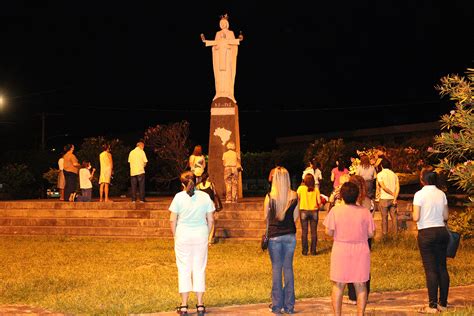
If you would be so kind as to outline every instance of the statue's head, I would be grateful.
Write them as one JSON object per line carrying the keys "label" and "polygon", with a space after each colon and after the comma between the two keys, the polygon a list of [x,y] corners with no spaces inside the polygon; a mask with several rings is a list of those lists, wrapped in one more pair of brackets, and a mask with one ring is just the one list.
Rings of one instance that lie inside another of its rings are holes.
{"label": "statue's head", "polygon": [[221,29],[224,30],[229,28],[229,26],[228,15],[226,14],[221,16],[220,22],[219,24]]}

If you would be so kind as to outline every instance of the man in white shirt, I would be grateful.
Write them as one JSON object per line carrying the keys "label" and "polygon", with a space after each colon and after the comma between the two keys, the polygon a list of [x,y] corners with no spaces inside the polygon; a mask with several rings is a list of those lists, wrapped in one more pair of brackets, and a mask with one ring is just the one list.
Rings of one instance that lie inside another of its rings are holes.
{"label": "man in white shirt", "polygon": [[382,170],[381,172],[377,174],[377,182],[380,187],[380,196],[379,209],[381,213],[382,217],[382,232],[385,236],[388,232],[388,214],[390,214],[392,225],[393,233],[397,234],[398,230],[397,209],[397,200],[400,188],[398,176],[391,170],[391,163],[387,159],[383,159],[380,163]]}
{"label": "man in white shirt", "polygon": [[131,198],[132,202],[136,202],[137,185],[139,190],[139,198],[141,203],[145,202],[145,171],[144,169],[148,161],[146,155],[144,151],[144,144],[141,140],[136,144],[136,148],[131,151],[129,155],[128,161],[130,165],[131,185],[132,192],[131,193]]}

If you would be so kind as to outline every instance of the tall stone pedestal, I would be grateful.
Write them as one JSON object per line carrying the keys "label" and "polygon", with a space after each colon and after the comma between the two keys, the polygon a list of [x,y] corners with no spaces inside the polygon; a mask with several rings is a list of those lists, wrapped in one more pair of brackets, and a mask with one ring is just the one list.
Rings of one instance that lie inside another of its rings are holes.
{"label": "tall stone pedestal", "polygon": [[[229,98],[221,97],[214,100],[211,105],[210,125],[209,148],[208,170],[211,180],[215,185],[218,193],[220,197],[224,197],[226,192],[224,178],[224,169],[222,161],[222,155],[227,150],[226,147],[227,142],[232,141],[236,144],[236,152],[240,155],[240,137],[239,126],[238,105]],[[242,198],[242,177],[240,172],[239,178],[238,193],[239,198]]]}

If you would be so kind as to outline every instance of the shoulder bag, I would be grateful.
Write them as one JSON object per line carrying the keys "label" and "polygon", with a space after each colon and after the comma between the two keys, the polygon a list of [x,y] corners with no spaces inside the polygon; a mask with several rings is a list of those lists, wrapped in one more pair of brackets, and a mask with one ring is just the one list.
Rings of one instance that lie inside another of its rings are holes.
{"label": "shoulder bag", "polygon": [[459,245],[460,241],[460,234],[456,232],[452,231],[446,226],[447,231],[449,235],[449,240],[446,253],[446,257],[451,258],[455,258]]}

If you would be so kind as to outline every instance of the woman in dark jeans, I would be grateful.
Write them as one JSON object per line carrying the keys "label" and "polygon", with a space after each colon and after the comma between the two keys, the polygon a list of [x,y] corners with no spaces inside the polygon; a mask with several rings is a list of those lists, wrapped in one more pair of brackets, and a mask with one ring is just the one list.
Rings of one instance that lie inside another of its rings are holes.
{"label": "woman in dark jeans", "polygon": [[[288,171],[282,167],[275,167],[273,175],[271,191],[266,197],[264,204],[264,214],[266,219],[268,215],[268,231],[269,243],[268,247],[272,266],[272,303],[269,309],[276,314],[281,314],[282,310],[286,313],[290,314],[294,313],[295,296],[294,285],[293,260],[296,243],[296,226],[295,224],[299,214],[298,199],[297,193],[291,190],[290,177]],[[282,286],[282,273],[284,276],[284,286]]]}
{"label": "woman in dark jeans", "polygon": [[[446,264],[446,254],[449,237],[445,223],[448,219],[448,207],[445,193],[440,190],[436,187],[437,180],[437,176],[432,167],[425,167],[420,174],[420,178],[423,188],[415,194],[413,204],[413,220],[417,222],[418,232],[418,244],[425,272],[428,291],[429,305],[422,308],[419,312],[426,313],[433,313],[446,310],[450,282]],[[438,289],[439,291],[439,300],[438,297]]]}
{"label": "woman in dark jeans", "polygon": [[321,203],[320,194],[319,190],[315,185],[315,179],[313,175],[308,172],[304,177],[303,183],[298,187],[297,192],[300,203],[299,205],[300,211],[300,218],[302,233],[301,237],[302,243],[302,254],[306,256],[308,253],[308,225],[310,226],[311,236],[311,244],[310,251],[311,255],[316,255],[317,241],[317,229],[319,214],[319,207]]}

